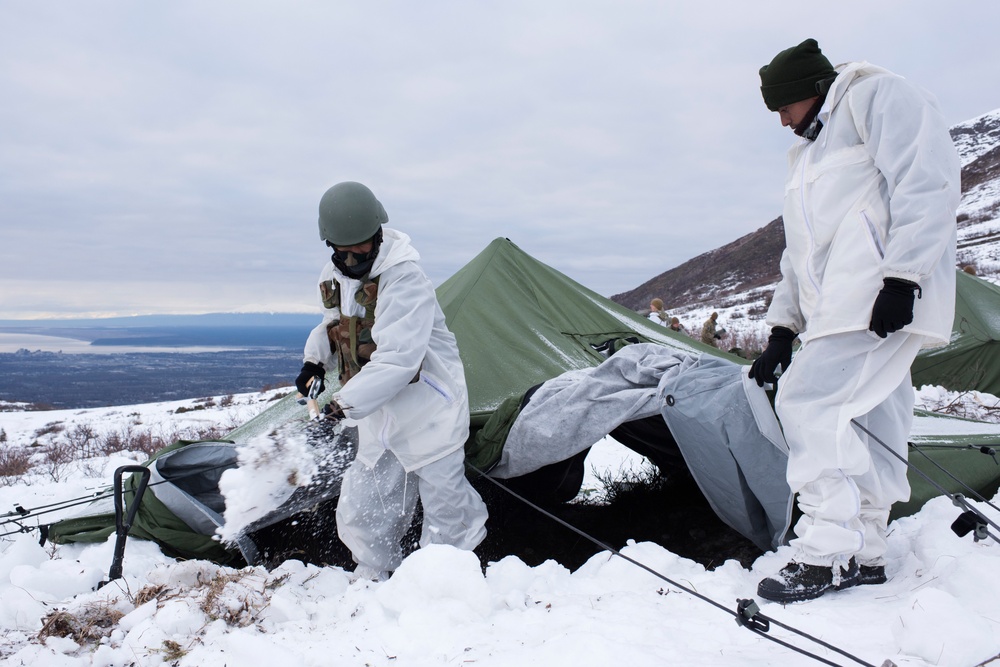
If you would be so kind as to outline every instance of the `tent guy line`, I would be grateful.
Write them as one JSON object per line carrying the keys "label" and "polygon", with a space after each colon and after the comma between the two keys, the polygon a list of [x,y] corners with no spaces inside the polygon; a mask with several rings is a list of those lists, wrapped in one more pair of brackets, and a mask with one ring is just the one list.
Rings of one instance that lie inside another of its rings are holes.
{"label": "tent guy line", "polygon": [[771,622],[780,627],[847,657],[862,665],[869,667],[875,666],[856,657],[848,652],[789,625],[783,624],[760,613],[759,608],[754,600],[738,600],[738,610],[734,612],[715,600],[675,581],[658,571],[624,554],[593,536],[551,513],[509,488],[500,481],[491,477],[471,463],[466,462],[466,466],[517,500],[589,541],[606,551],[642,569],[673,586],[733,616],[737,624],[764,638],[823,663],[838,667],[838,663],[832,662],[806,650],[767,634]]}
{"label": "tent guy line", "polygon": [[[971,505],[962,494],[958,493],[951,494],[943,487],[935,482],[931,477],[894,451],[879,438],[855,419],[851,419],[851,423],[861,430],[875,441],[888,452],[903,462],[907,467],[916,472],[927,482],[936,488],[941,494],[950,497],[954,504],[966,510],[951,528],[961,537],[970,531],[959,533],[961,520],[974,521],[976,525],[974,535],[976,542],[988,536],[1000,544],[1000,539],[989,532],[985,527],[987,523],[1000,531],[1000,527]],[[933,464],[966,489],[980,500],[984,500],[980,494],[950,473],[937,463],[931,460]]]}
{"label": "tent guy line", "polygon": [[[29,532],[38,529],[43,531],[49,526],[45,525],[29,526],[21,526],[20,522],[29,518],[95,502],[116,496],[113,488],[109,488],[86,496],[79,496],[62,501],[25,509],[21,504],[16,504],[14,510],[3,515],[4,520],[0,522],[0,527],[13,523],[20,526],[20,530],[0,533],[0,537]],[[223,463],[203,469],[176,475],[172,480],[177,480],[215,470],[231,467],[231,464]],[[171,480],[164,479],[146,484],[146,489],[171,482]],[[130,488],[124,491],[135,493]]]}

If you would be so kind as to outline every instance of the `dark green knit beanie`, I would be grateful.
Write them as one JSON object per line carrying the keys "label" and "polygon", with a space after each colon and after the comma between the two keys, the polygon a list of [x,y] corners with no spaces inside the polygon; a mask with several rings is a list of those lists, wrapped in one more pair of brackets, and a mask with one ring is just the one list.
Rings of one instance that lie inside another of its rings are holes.
{"label": "dark green knit beanie", "polygon": [[781,107],[819,95],[817,83],[836,77],[836,72],[829,61],[822,53],[816,40],[810,38],[795,46],[778,53],[770,63],[760,68],[761,90],[765,103],[770,111],[776,111]]}

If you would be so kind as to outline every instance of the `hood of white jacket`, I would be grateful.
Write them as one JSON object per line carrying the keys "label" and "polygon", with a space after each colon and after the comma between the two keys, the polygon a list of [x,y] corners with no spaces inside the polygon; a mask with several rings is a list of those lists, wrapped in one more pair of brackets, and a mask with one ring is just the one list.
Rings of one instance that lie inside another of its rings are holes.
{"label": "hood of white jacket", "polygon": [[846,93],[852,82],[859,78],[876,74],[894,74],[888,70],[864,61],[841,64],[836,67],[837,76],[830,88],[823,106],[818,115],[819,119],[826,125],[830,114]]}
{"label": "hood of white jacket", "polygon": [[377,277],[390,268],[406,261],[419,261],[420,255],[412,245],[408,235],[400,231],[383,226],[383,240],[379,252],[374,261],[370,274],[372,278]]}

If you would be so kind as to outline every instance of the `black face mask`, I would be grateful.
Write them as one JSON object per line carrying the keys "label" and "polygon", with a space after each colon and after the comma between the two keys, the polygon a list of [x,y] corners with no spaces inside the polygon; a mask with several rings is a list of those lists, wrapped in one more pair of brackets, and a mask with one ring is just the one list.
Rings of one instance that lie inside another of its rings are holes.
{"label": "black face mask", "polygon": [[820,95],[805,115],[801,122],[792,129],[794,133],[811,141],[815,141],[823,126],[822,122],[816,119],[825,101],[825,95]]}
{"label": "black face mask", "polygon": [[372,239],[372,249],[366,253],[358,253],[337,249],[330,242],[326,243],[334,250],[331,259],[336,268],[345,276],[355,279],[362,279],[370,272],[378,253],[383,237],[381,228]]}

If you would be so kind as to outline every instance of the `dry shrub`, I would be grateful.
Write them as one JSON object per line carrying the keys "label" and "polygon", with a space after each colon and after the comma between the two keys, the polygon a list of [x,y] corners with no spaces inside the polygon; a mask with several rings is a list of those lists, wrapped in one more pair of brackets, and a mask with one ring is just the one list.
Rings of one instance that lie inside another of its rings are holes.
{"label": "dry shrub", "polygon": [[79,612],[75,614],[65,610],[56,610],[47,615],[43,620],[43,625],[37,636],[40,641],[44,641],[47,637],[68,637],[72,639],[78,644],[98,643],[102,638],[109,636],[112,631],[124,614],[105,603],[87,605]]}
{"label": "dry shrub", "polygon": [[[149,456],[179,440],[220,440],[232,429],[218,426],[157,432],[147,429],[138,429],[129,423],[122,427],[99,435],[91,426],[79,425],[65,433],[63,438],[44,446],[41,464],[36,462],[53,481],[58,482],[64,478],[68,467],[71,463],[126,452],[137,452]],[[31,471],[32,465],[30,455],[23,448],[2,448],[0,452],[0,484],[10,485],[20,476]]]}
{"label": "dry shrub", "polygon": [[76,460],[76,451],[74,447],[68,443],[62,442],[56,442],[46,447],[43,458],[43,467],[45,471],[54,482],[60,482],[63,478],[70,463]]}
{"label": "dry shrub", "polygon": [[31,467],[29,452],[23,448],[11,448],[5,447],[0,449],[0,484],[7,486],[15,483],[18,479],[29,471]]}
{"label": "dry shrub", "polygon": [[654,465],[646,461],[638,470],[632,469],[620,469],[615,472],[607,472],[597,475],[597,479],[603,487],[603,497],[598,501],[609,505],[639,496],[646,497],[657,494],[668,482],[668,478]]}
{"label": "dry shrub", "polygon": [[760,355],[767,344],[768,332],[762,329],[754,328],[747,330],[738,330],[731,333],[731,337],[728,343],[729,347],[739,348],[743,357],[749,359],[755,359]]}
{"label": "dry shrub", "polygon": [[266,384],[262,387],[261,392],[267,392],[276,389],[293,386],[293,383],[289,381],[277,381],[279,382],[270,383]]}
{"label": "dry shrub", "polygon": [[37,402],[34,402],[25,404],[20,408],[16,411],[51,411],[57,409],[53,405],[45,403]]}
{"label": "dry shrub", "polygon": [[173,442],[173,440],[165,441],[163,437],[147,429],[137,429],[131,424],[127,424],[119,429],[107,432],[99,441],[97,452],[105,456],[121,452],[139,452],[150,455]]}
{"label": "dry shrub", "polygon": [[50,422],[50,423],[35,431],[34,438],[38,438],[44,435],[60,433],[65,430],[65,425],[61,422]]}
{"label": "dry shrub", "polygon": [[69,444],[75,450],[78,458],[91,458],[98,455],[97,448],[97,433],[90,425],[75,425],[65,436]]}

